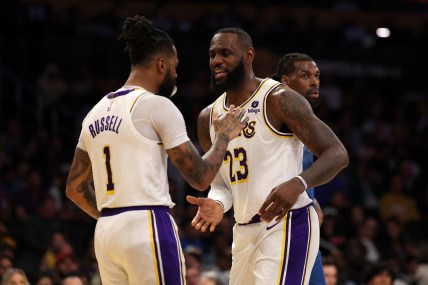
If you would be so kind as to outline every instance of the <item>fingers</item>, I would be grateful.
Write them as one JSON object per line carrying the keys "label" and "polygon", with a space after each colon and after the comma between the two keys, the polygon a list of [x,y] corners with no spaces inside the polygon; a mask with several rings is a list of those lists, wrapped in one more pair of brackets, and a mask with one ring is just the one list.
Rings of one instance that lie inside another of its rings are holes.
{"label": "fingers", "polygon": [[207,221],[205,221],[199,218],[199,219],[196,220],[194,219],[191,224],[196,230],[200,230],[201,232],[205,232],[209,227],[210,231],[211,232],[213,232],[214,231],[217,224],[215,223],[211,223]]}
{"label": "fingers", "polygon": [[192,204],[196,205],[200,205],[201,201],[199,200],[201,199],[190,195],[187,195],[186,198],[187,201]]}
{"label": "fingers", "polygon": [[287,215],[287,211],[285,211],[284,208],[276,218],[275,221],[278,222],[282,220]]}
{"label": "fingers", "polygon": [[282,208],[275,206],[271,205],[261,216],[261,220],[266,222],[269,223],[282,212]]}

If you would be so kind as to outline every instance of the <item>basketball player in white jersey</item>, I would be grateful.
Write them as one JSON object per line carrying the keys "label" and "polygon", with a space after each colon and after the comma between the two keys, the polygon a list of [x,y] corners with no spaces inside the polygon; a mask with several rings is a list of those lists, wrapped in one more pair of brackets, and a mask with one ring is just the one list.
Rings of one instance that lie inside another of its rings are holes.
{"label": "basketball player in white jersey", "polygon": [[[202,147],[208,151],[214,140],[213,121],[219,114],[224,114],[235,105],[247,111],[249,122],[239,136],[229,144],[222,166],[212,185],[207,198],[188,197],[188,202],[199,205],[199,210],[192,223],[196,228],[205,231],[208,227],[212,232],[216,225],[218,209],[228,211],[233,205],[236,223],[233,230],[232,265],[229,283],[234,285],[247,284],[267,285],[276,284],[308,284],[311,270],[318,252],[319,240],[319,223],[312,201],[304,190],[328,182],[341,170],[348,165],[348,156],[344,147],[328,126],[315,116],[308,102],[299,94],[275,80],[256,78],[252,68],[255,53],[250,36],[243,30],[236,28],[226,28],[216,32],[212,38],[209,52],[212,75],[212,88],[221,95],[216,101],[201,112],[198,121],[198,136]],[[302,171],[303,143],[319,158],[307,169]]]}
{"label": "basketball player in white jersey", "polygon": [[178,61],[175,45],[170,37],[143,16],[137,16],[126,19],[121,37],[126,43],[125,51],[129,54],[131,62],[131,71],[127,81],[120,89],[105,96],[91,110],[84,120],[81,133],[68,178],[66,195],[87,213],[98,220],[95,231],[95,250],[103,285],[142,285],[164,284],[171,285],[185,284],[184,271],[184,259],[179,241],[176,225],[168,210],[174,205],[169,194],[167,171],[167,160],[168,156],[189,184],[202,192],[209,186],[222,163],[228,143],[238,135],[247,122],[239,108],[232,108],[213,122],[216,137],[209,151],[202,158],[187,136],[184,119],[177,107],[167,98],[173,93],[175,88],[176,68]]}

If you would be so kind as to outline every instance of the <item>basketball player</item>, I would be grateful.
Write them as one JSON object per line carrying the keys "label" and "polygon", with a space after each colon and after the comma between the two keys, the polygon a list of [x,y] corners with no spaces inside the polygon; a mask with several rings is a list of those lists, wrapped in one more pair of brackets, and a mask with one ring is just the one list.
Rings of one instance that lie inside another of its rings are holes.
{"label": "basketball player", "polygon": [[[313,109],[317,108],[320,103],[319,91],[320,79],[320,71],[314,60],[306,54],[298,53],[287,53],[280,60],[275,74],[271,76],[271,78],[283,83],[303,96],[310,104]],[[325,285],[326,281],[323,269],[322,260],[320,250],[318,253],[311,274],[309,285]],[[307,169],[313,162],[313,155],[305,145],[304,147],[303,160],[303,170]],[[321,225],[323,216],[322,211],[314,196],[314,188],[308,188],[306,192],[313,201]]]}
{"label": "basketball player", "polygon": [[[235,105],[247,110],[249,121],[240,135],[228,145],[223,165],[211,186],[208,199],[188,196],[188,202],[199,205],[199,210],[192,223],[196,228],[204,231],[208,228],[214,231],[218,211],[213,209],[220,207],[224,212],[229,210],[233,204],[236,223],[233,230],[232,265],[230,276],[230,284],[308,284],[310,275],[319,246],[319,222],[312,202],[305,190],[328,182],[342,169],[348,165],[348,156],[346,150],[328,126],[315,116],[308,102],[296,92],[284,85],[270,78],[262,79],[255,76],[252,67],[255,53],[250,36],[243,30],[236,28],[225,28],[217,31],[212,38],[209,52],[212,75],[211,81],[213,89],[221,95],[216,101],[201,112],[198,121],[198,138],[205,151],[210,148],[215,137],[213,121],[219,114],[224,114]],[[303,144],[319,158],[309,168],[302,172]]]}
{"label": "basketball player", "polygon": [[174,205],[169,194],[167,174],[167,155],[188,183],[197,189],[203,191],[209,186],[222,163],[228,143],[240,133],[248,118],[244,119],[240,108],[232,108],[213,122],[216,137],[210,149],[202,158],[187,136],[184,119],[178,109],[168,98],[174,91],[178,60],[174,42],[165,32],[155,27],[153,23],[142,16],[126,18],[120,38],[126,42],[125,50],[129,55],[131,62],[131,70],[127,81],[119,90],[109,93],[98,102],[83,121],[81,134],[75,152],[66,187],[66,195],[85,212],[98,220],[95,231],[95,250],[103,285],[124,284],[138,285],[145,284],[159,284],[176,285],[185,283],[184,272],[184,260],[179,241],[176,224],[169,213],[169,208]]}

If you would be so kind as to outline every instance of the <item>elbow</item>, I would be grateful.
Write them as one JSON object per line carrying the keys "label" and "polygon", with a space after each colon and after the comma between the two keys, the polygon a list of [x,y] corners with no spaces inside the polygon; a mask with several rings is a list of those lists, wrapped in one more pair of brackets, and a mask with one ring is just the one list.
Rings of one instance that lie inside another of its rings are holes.
{"label": "elbow", "polygon": [[68,184],[66,187],[66,189],[65,193],[67,198],[74,202],[75,200],[75,191],[73,191],[72,186],[71,188]]}
{"label": "elbow", "polygon": [[198,183],[191,183],[191,186],[195,189],[202,192],[207,190],[210,185],[210,183],[203,181],[202,181]]}
{"label": "elbow", "polygon": [[342,169],[347,167],[349,164],[349,156],[347,151],[344,146],[342,146],[338,154],[339,157],[338,162],[339,160],[341,167],[342,165]]}

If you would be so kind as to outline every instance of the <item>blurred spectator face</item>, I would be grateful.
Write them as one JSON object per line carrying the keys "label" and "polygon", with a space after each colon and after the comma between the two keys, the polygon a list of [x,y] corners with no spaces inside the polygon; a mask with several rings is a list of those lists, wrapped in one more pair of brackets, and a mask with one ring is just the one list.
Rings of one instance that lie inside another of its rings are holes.
{"label": "blurred spectator face", "polygon": [[68,277],[64,279],[62,285],[84,285],[83,281],[78,277],[76,276],[72,276],[74,277]]}
{"label": "blurred spectator face", "polygon": [[193,267],[186,269],[186,281],[187,285],[199,285],[200,273],[201,272],[197,269]]}
{"label": "blurred spectator face", "polygon": [[337,270],[336,266],[332,265],[324,265],[323,267],[325,279],[326,281],[326,285],[336,285],[337,283]]}
{"label": "blurred spectator face", "polygon": [[10,278],[9,279],[6,283],[3,284],[7,285],[26,285],[28,284],[25,279],[20,273],[16,272],[17,273],[12,274]]}
{"label": "blurred spectator face", "polygon": [[7,270],[13,267],[13,265],[11,259],[5,256],[2,256],[0,259],[0,281],[2,277]]}
{"label": "blurred spectator face", "polygon": [[53,285],[53,282],[51,278],[47,276],[43,276],[42,278],[41,276],[35,284],[36,285]]}
{"label": "blurred spectator face", "polygon": [[389,274],[387,270],[384,270],[376,275],[371,279],[367,282],[367,285],[392,285],[392,278],[390,274]]}

